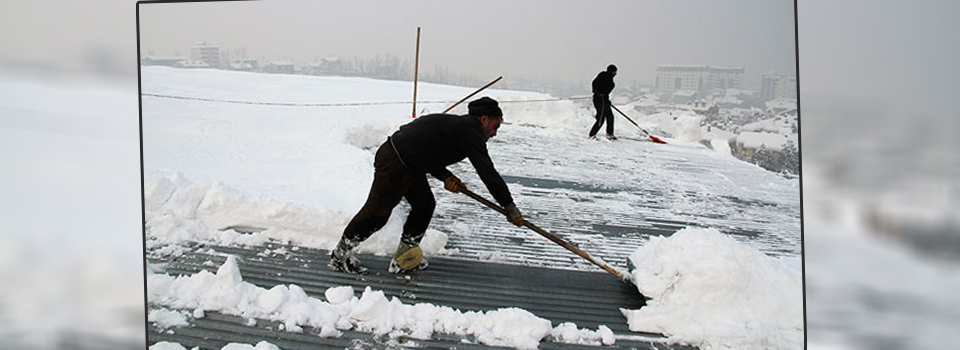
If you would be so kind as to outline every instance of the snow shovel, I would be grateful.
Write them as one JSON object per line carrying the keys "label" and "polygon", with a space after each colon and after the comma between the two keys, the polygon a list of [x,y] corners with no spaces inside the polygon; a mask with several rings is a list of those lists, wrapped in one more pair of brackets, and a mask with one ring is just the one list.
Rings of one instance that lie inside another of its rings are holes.
{"label": "snow shovel", "polygon": [[665,144],[667,143],[663,140],[654,136],[642,128],[614,105],[611,104],[611,107],[619,113],[649,137],[652,141],[658,143]]}
{"label": "snow shovel", "polygon": [[[525,219],[523,225],[544,237],[560,245],[613,275],[619,279],[632,284],[631,275],[618,270],[611,267],[601,260],[593,257],[587,253],[568,242],[544,230]],[[464,187],[460,185],[459,191],[495,210],[502,214],[506,215],[506,210],[494,203],[468,190]]]}

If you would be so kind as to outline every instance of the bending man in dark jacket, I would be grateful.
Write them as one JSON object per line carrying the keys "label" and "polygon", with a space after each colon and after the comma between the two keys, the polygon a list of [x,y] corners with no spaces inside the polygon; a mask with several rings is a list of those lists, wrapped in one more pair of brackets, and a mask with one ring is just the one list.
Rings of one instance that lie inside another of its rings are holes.
{"label": "bending man in dark jacket", "polygon": [[502,112],[496,101],[488,97],[483,97],[468,104],[469,114],[461,116],[442,114],[425,115],[401,127],[377,150],[374,165],[375,169],[373,182],[367,201],[345,228],[341,240],[331,254],[330,266],[345,272],[363,274],[367,271],[353,253],[353,249],[385,225],[394,207],[404,198],[411,205],[411,210],[404,224],[400,243],[388,270],[394,273],[426,268],[427,263],[419,246],[433,214],[435,201],[426,177],[427,173],[443,181],[445,189],[457,193],[466,186],[445,167],[468,158],[476,170],[480,178],[498,203],[507,210],[507,220],[521,227],[523,219],[512,198],[504,181],[494,167],[486,147],[486,140],[495,135],[502,121]]}
{"label": "bending man in dark jacket", "polygon": [[613,79],[617,73],[617,67],[612,64],[608,66],[606,71],[601,71],[592,82],[593,102],[597,112],[595,117],[596,121],[589,133],[589,137],[594,138],[606,120],[606,136],[610,139],[617,139],[614,135],[614,120],[609,96],[615,86]]}

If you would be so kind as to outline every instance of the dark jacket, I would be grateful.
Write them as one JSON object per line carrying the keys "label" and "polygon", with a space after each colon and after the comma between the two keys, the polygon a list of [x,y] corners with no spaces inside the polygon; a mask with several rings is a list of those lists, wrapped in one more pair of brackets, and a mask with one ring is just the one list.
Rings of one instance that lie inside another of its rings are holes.
{"label": "dark jacket", "polygon": [[613,79],[613,75],[609,72],[605,71],[601,71],[597,76],[592,82],[592,93],[599,94],[608,95],[611,93],[615,86]]}
{"label": "dark jacket", "polygon": [[441,180],[452,175],[445,167],[468,158],[491,194],[502,207],[514,202],[504,181],[493,165],[488,153],[481,125],[477,117],[466,115],[432,114],[419,117],[413,121],[400,127],[389,139],[405,167],[412,171],[422,173],[428,173]]}

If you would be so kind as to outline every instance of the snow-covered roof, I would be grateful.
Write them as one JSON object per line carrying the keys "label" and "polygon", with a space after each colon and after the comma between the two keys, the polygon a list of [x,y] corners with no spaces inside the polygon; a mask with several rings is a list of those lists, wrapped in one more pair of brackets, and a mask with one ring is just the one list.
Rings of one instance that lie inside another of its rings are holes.
{"label": "snow-covered roof", "polygon": [[702,133],[703,139],[708,140],[720,139],[727,140],[733,139],[737,137],[737,135],[729,131],[715,127],[710,128],[710,131],[706,131],[707,127],[704,127]]}
{"label": "snow-covered roof", "polygon": [[758,132],[762,132],[779,133],[782,127],[775,118],[771,118],[744,125],[741,130],[745,131]]}
{"label": "snow-covered roof", "polygon": [[766,102],[765,104],[767,108],[787,110],[788,109],[793,109],[797,108],[797,102],[793,99],[789,99],[779,98],[774,100]]}
{"label": "snow-covered roof", "polygon": [[769,150],[773,150],[777,151],[782,150],[784,144],[788,141],[793,141],[796,145],[797,139],[795,134],[788,135],[757,132],[744,132],[737,136],[737,144],[745,148],[749,148],[758,149],[762,146]]}

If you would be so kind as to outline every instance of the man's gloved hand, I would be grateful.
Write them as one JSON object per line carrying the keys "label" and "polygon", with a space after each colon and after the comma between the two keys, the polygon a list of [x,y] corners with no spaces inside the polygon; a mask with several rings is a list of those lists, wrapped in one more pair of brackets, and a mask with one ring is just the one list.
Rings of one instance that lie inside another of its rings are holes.
{"label": "man's gloved hand", "polygon": [[514,203],[511,203],[504,208],[506,212],[507,220],[512,223],[519,227],[523,226],[524,222],[523,218],[519,210]]}
{"label": "man's gloved hand", "polygon": [[444,188],[449,191],[456,193],[460,192],[460,188],[466,189],[466,187],[458,177],[451,175],[444,179]]}

